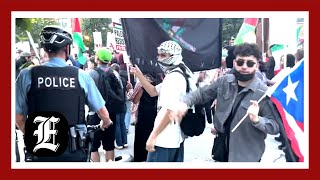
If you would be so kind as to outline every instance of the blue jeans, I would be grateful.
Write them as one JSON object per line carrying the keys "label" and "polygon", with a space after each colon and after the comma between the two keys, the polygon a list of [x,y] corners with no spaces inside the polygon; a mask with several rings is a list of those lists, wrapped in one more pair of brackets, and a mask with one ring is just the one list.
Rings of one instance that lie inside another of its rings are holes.
{"label": "blue jeans", "polygon": [[127,108],[125,116],[125,125],[127,133],[129,130],[129,128],[131,120],[131,109],[130,111],[131,107],[131,102],[130,101],[126,101],[126,106]]}
{"label": "blue jeans", "polygon": [[182,141],[179,148],[166,148],[155,146],[155,151],[153,152],[148,152],[147,161],[148,162],[183,162],[184,158],[184,144]]}
{"label": "blue jeans", "polygon": [[117,114],[116,117],[116,124],[115,137],[117,146],[124,146],[122,145],[127,144],[127,136],[125,124],[125,112],[123,113]]}

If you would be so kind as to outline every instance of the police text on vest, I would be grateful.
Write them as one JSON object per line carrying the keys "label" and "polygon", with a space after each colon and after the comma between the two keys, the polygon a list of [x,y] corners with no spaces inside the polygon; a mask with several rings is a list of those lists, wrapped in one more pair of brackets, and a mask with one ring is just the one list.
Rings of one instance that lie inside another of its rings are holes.
{"label": "police text on vest", "polygon": [[42,78],[44,77],[38,77],[38,88],[45,86],[46,87],[68,87],[75,88],[75,78],[61,77],[48,77]]}

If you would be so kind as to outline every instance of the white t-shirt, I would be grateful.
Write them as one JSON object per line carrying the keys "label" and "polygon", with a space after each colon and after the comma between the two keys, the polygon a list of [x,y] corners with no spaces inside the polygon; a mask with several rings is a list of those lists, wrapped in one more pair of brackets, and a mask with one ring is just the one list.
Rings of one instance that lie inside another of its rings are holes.
{"label": "white t-shirt", "polygon": [[[158,93],[158,108],[161,107],[161,108],[156,117],[154,125],[156,127],[162,120],[164,116],[167,109],[171,109],[177,102],[179,102],[186,93],[186,81],[184,77],[178,72],[173,72],[166,75],[162,83],[156,86],[156,89]],[[179,148],[181,143],[184,141],[184,135],[180,128],[180,124],[171,121],[163,131],[157,137],[155,145],[160,147],[169,148]]]}

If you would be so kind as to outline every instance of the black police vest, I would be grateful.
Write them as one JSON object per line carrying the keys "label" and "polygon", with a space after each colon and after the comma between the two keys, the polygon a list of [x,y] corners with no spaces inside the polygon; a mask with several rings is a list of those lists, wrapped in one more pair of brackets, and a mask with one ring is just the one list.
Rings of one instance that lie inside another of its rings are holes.
{"label": "black police vest", "polygon": [[85,124],[85,111],[84,107],[85,103],[85,95],[84,91],[80,86],[78,78],[78,68],[70,66],[60,67],[34,66],[31,70],[32,80],[30,91],[28,93],[28,114],[31,114],[35,112],[45,111],[58,112],[63,114],[67,120],[70,127],[76,124]]}

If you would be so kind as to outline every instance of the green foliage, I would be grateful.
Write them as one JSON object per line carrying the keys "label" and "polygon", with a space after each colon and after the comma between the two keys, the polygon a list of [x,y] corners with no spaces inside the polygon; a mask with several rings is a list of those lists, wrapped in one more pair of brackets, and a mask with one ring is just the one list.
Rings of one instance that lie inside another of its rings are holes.
{"label": "green foliage", "polygon": [[[110,18],[84,18],[82,19],[81,28],[84,42],[86,47],[89,47],[89,50],[92,51],[94,50],[94,43],[93,36],[93,32],[101,32],[102,40],[102,45],[105,46],[106,46],[107,37],[107,33],[110,32],[112,32],[112,27],[110,27],[111,22],[112,24],[112,19]],[[87,38],[86,37],[86,36],[90,38],[89,39]]]}
{"label": "green foliage", "polygon": [[[20,41],[24,41],[28,40],[27,34],[26,34],[25,30],[28,30],[31,34],[36,44],[39,42],[39,34],[42,28],[48,25],[59,25],[57,19],[49,18],[16,18],[16,38],[17,42]],[[107,32],[112,32],[112,27],[109,25],[113,22],[111,18],[83,18],[81,26],[82,30],[83,39],[86,47],[88,47],[91,52],[94,48],[93,36],[93,32],[97,31],[102,33],[102,40],[103,46],[106,46]],[[222,38],[223,46],[227,44],[232,36],[236,37],[239,30],[243,22],[243,18],[223,18],[222,34]],[[88,38],[84,38],[87,36]]]}
{"label": "green foliage", "polygon": [[27,41],[28,39],[28,37],[26,33],[26,30],[29,31],[35,43],[38,43],[40,41],[39,36],[40,33],[43,28],[44,27],[48,25],[57,25],[59,24],[57,20],[52,18],[17,18],[16,21],[16,41]]}
{"label": "green foliage", "polygon": [[32,27],[31,19],[29,18],[16,18],[16,27],[22,30],[26,30],[30,31]]}
{"label": "green foliage", "polygon": [[27,30],[30,31],[32,27],[31,19],[23,18],[16,18],[16,42],[23,41],[27,41],[28,39],[27,35],[25,31]]}
{"label": "green foliage", "polygon": [[222,40],[223,46],[227,45],[229,41],[232,36],[233,36],[235,39],[243,22],[243,18],[223,18],[222,35]]}

